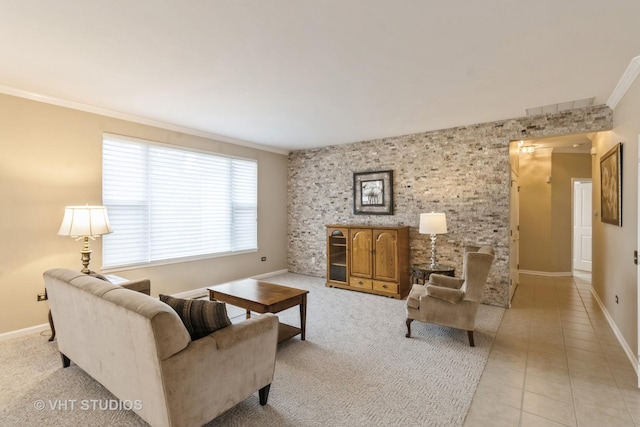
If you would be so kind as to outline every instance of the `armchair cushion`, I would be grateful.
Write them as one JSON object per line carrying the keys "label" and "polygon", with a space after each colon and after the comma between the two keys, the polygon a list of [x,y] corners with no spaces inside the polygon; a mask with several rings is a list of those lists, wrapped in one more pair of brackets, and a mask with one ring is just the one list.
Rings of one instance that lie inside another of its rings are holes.
{"label": "armchair cushion", "polygon": [[225,303],[213,301],[185,299],[177,298],[160,294],[159,299],[173,308],[177,313],[181,319],[190,335],[192,340],[196,340],[228,326],[232,324],[227,314]]}
{"label": "armchair cushion", "polygon": [[454,304],[459,302],[464,296],[464,291],[457,289],[453,289],[445,287],[430,285],[426,285],[426,293],[428,296],[437,298]]}
{"label": "armchair cushion", "polygon": [[464,282],[463,278],[452,277],[440,274],[434,274],[436,273],[430,275],[428,284],[443,287],[454,289],[460,289]]}

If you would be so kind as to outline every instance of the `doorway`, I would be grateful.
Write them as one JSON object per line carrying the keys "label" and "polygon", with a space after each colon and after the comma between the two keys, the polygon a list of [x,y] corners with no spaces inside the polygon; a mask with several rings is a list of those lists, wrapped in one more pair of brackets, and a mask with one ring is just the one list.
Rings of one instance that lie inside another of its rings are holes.
{"label": "doorway", "polygon": [[592,179],[573,179],[572,187],[573,199],[573,216],[572,245],[572,269],[587,272],[592,272]]}

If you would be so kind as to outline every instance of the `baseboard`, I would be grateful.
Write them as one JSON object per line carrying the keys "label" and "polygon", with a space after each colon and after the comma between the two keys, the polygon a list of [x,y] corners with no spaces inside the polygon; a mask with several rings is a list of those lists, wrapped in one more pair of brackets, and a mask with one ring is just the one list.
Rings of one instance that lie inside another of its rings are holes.
{"label": "baseboard", "polygon": [[50,330],[50,327],[48,323],[43,324],[21,329],[12,331],[0,334],[0,342],[29,335],[46,331]]}
{"label": "baseboard", "polygon": [[261,279],[269,277],[287,273],[288,271],[288,269],[281,269],[283,270],[278,270],[271,272],[266,273],[254,276],[253,276],[250,278],[257,279]]}
{"label": "baseboard", "polygon": [[622,334],[617,327],[612,317],[608,312],[606,308],[593,287],[591,285],[590,289],[593,296],[596,301],[603,312],[608,322],[618,341],[622,347],[630,362],[637,376],[638,374],[638,369],[636,357],[633,351],[625,340]]}
{"label": "baseboard", "polygon": [[[173,294],[174,297],[187,299],[192,298],[198,298],[209,295],[207,287],[202,287],[204,288],[200,288]],[[277,275],[287,273],[288,269],[284,269],[249,277],[246,278],[252,278],[258,280]],[[242,279],[236,279],[239,280],[244,280]]]}
{"label": "baseboard", "polygon": [[[32,334],[38,332],[42,332],[50,329],[49,323],[43,324],[4,333],[0,334],[0,342]],[[174,294],[171,295],[178,298],[196,298],[204,296],[208,296],[208,292],[207,287],[202,287],[204,288],[195,289]],[[255,279],[261,279],[281,274],[287,273],[288,269],[284,269],[249,277]]]}
{"label": "baseboard", "polygon": [[573,276],[573,272],[544,272],[540,271],[524,270],[519,270],[519,274],[523,274],[534,275],[550,277],[569,277]]}

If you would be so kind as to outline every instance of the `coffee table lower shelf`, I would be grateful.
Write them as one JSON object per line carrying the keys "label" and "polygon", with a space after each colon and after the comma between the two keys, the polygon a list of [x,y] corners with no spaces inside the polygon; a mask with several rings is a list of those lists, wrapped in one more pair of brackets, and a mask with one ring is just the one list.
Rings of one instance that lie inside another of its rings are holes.
{"label": "coffee table lower shelf", "polygon": [[278,343],[282,342],[301,334],[301,329],[284,323],[279,323],[278,328]]}

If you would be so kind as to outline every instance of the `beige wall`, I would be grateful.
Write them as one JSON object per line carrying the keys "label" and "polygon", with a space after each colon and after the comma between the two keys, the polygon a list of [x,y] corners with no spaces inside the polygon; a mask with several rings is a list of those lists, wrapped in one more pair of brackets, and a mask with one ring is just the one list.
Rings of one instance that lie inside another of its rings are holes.
{"label": "beige wall", "polygon": [[[235,145],[10,96],[0,94],[0,240],[0,333],[42,324],[47,321],[48,303],[36,301],[36,295],[44,290],[41,273],[52,266],[81,270],[80,255],[81,243],[56,235],[66,205],[87,204],[101,204],[101,145],[103,131],[244,157],[257,159],[259,175],[258,226],[259,252],[113,273],[127,278],[150,277],[153,293],[175,293],[203,287],[230,280],[287,268],[287,156],[243,146]],[[101,242],[92,242],[92,270],[98,270],[101,265]],[[267,262],[260,262],[261,256],[267,256]]]}
{"label": "beige wall", "polygon": [[573,221],[572,217],[573,209],[573,194],[572,187],[574,178],[591,178],[591,154],[576,154],[552,153],[551,190],[551,245],[550,249],[551,257],[550,272],[572,272],[572,237]]}
{"label": "beige wall", "polygon": [[521,154],[519,159],[520,171],[520,269],[546,273],[570,273],[572,269],[572,178],[591,178],[591,154],[553,153],[549,148],[530,154]]}
{"label": "beige wall", "polygon": [[520,228],[519,261],[521,270],[538,271],[546,272],[551,270],[551,255],[549,249],[551,245],[551,185],[546,182],[546,177],[551,176],[552,171],[551,150],[538,150],[533,153],[521,155],[519,160],[520,168]]}
{"label": "beige wall", "polygon": [[[593,287],[630,348],[636,356],[638,353],[638,316],[637,267],[633,261],[633,251],[638,249],[637,231],[638,213],[637,209],[638,199],[638,137],[640,133],[640,79],[637,79],[614,110],[614,127],[612,131],[601,134],[594,140],[597,151],[593,164],[594,209],[598,212],[593,224]],[[622,191],[622,228],[600,222],[600,177],[599,164],[601,156],[618,142],[623,142]],[[617,295],[620,302],[614,301]]]}

